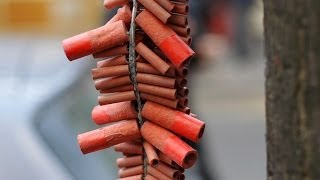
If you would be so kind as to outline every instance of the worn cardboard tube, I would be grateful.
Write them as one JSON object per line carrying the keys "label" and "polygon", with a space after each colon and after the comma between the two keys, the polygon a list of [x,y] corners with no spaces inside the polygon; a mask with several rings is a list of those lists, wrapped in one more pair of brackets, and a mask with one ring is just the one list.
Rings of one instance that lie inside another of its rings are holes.
{"label": "worn cardboard tube", "polygon": [[170,12],[174,13],[186,15],[189,13],[189,8],[188,4],[184,3],[174,3],[175,6],[174,7],[172,11]]}
{"label": "worn cardboard tube", "polygon": [[101,78],[111,77],[118,76],[122,76],[129,75],[129,70],[128,65],[121,65],[117,66],[105,67],[99,68],[95,68],[91,70],[92,74],[93,81],[94,80]]}
{"label": "worn cardboard tube", "polygon": [[187,27],[188,25],[188,20],[187,16],[183,15],[181,15],[173,14],[168,20],[168,24],[171,24],[182,27]]}
{"label": "worn cardboard tube", "polygon": [[133,154],[142,155],[143,153],[143,149],[142,145],[140,145],[124,142],[125,143],[121,143],[114,146],[114,150],[118,152],[120,152],[128,154]]}
{"label": "worn cardboard tube", "polygon": [[185,168],[189,168],[196,162],[197,156],[197,152],[191,147],[184,142],[178,137],[172,133],[165,129],[159,126],[148,121],[146,121],[142,126],[140,130],[143,137],[146,140],[166,155],[171,159],[181,166]]}
{"label": "worn cardboard tube", "polygon": [[180,135],[194,142],[198,142],[201,138],[204,132],[205,127],[205,123],[199,120],[179,111],[163,106],[153,102],[147,101],[144,106],[141,113],[143,117],[167,129],[168,129],[178,135]]}
{"label": "worn cardboard tube", "polygon": [[128,0],[104,0],[104,7],[108,9],[113,9],[113,8],[118,6],[122,6],[128,3],[130,1]]}
{"label": "worn cardboard tube", "polygon": [[132,176],[139,175],[143,173],[143,166],[134,166],[136,167],[132,167],[124,169],[120,169],[118,172],[118,176],[121,178],[129,177]]}
{"label": "worn cardboard tube", "polygon": [[187,97],[180,97],[178,100],[178,102],[179,106],[184,107],[188,106],[189,102],[189,101]]}
{"label": "worn cardboard tube", "polygon": [[148,173],[145,177],[145,180],[158,180],[158,178],[156,178],[153,176],[149,174]]}
{"label": "worn cardboard tube", "polygon": [[139,91],[162,97],[173,100],[177,99],[176,98],[176,96],[177,90],[175,89],[166,88],[157,86],[144,84],[142,83],[138,83],[138,87]]}
{"label": "worn cardboard tube", "polygon": [[122,178],[116,180],[140,180],[144,177],[143,176],[142,174],[138,175]]}
{"label": "worn cardboard tube", "polygon": [[[162,75],[159,71],[149,64],[140,62],[137,62],[137,72],[140,73],[145,73],[149,74]],[[171,68],[172,70],[168,69],[170,70],[163,76],[170,77],[175,77],[175,74],[174,69]],[[171,71],[173,70],[173,72]]]}
{"label": "worn cardboard tube", "polygon": [[138,83],[148,84],[163,87],[170,88],[174,88],[176,83],[176,79],[162,76],[150,74],[141,73],[137,73],[137,79]]}
{"label": "worn cardboard tube", "polygon": [[158,56],[152,51],[144,44],[141,41],[140,43],[136,45],[136,51],[146,60],[155,68],[163,74],[167,74],[165,73],[170,69],[170,65],[168,64],[162,59]]}
{"label": "worn cardboard tube", "polygon": [[171,16],[171,14],[156,2],[154,1],[156,0],[138,0],[139,4],[140,3],[147,9],[155,16],[161,21],[164,23],[168,22],[167,21]]}
{"label": "worn cardboard tube", "polygon": [[179,88],[177,92],[178,95],[182,97],[184,97],[188,96],[189,92],[189,89],[186,87],[181,87],[183,88]]}
{"label": "worn cardboard tube", "polygon": [[99,96],[98,97],[98,103],[101,105],[103,105],[115,103],[127,101],[131,101],[136,99],[134,92],[135,91],[124,91],[126,92],[111,93],[107,94],[103,94]]}
{"label": "worn cardboard tube", "polygon": [[187,79],[185,78],[176,78],[176,87],[181,88],[185,87],[187,84]]}
{"label": "worn cardboard tube", "polygon": [[126,102],[122,102],[110,104],[102,106],[95,106],[92,111],[92,119],[97,125],[101,125],[105,124],[122,120],[131,119],[133,119],[137,117],[137,113],[132,102],[130,101],[124,101]]}
{"label": "worn cardboard tube", "polygon": [[191,109],[188,107],[184,107],[178,106],[177,109],[178,110],[188,115],[191,113]]}
{"label": "worn cardboard tube", "polygon": [[96,80],[95,81],[95,86],[97,90],[103,90],[111,88],[113,88],[125,85],[131,84],[131,80],[130,80],[129,76],[122,76],[118,77],[104,78]]}
{"label": "worn cardboard tube", "polygon": [[121,86],[108,89],[102,90],[100,90],[101,95],[102,94],[105,93],[109,93],[122,92],[135,90],[134,89],[132,84],[128,84],[128,85]]}
{"label": "worn cardboard tube", "polygon": [[153,0],[156,2],[168,12],[171,12],[173,10],[174,6],[174,5],[171,1],[167,0]]}
{"label": "worn cardboard tube", "polygon": [[191,31],[189,27],[181,27],[176,25],[170,24],[167,25],[173,30],[180,36],[187,37],[189,34],[190,36]]}
{"label": "worn cardboard tube", "polygon": [[179,67],[183,65],[187,61],[193,57],[195,53],[187,44],[183,42],[175,32],[169,27],[156,18],[153,14],[146,10],[143,10],[136,18],[137,23],[161,50],[165,54],[175,67]]}
{"label": "worn cardboard tube", "polygon": [[103,67],[107,67],[121,65],[127,65],[127,60],[125,55],[121,55],[123,56],[119,56],[107,59],[100,61],[97,62],[97,67],[99,68]]}
{"label": "worn cardboard tube", "polygon": [[146,153],[147,158],[148,160],[148,164],[149,162],[150,166],[155,167],[159,165],[159,158],[157,154],[156,149],[149,143],[145,141],[144,143],[143,141],[143,146]]}
{"label": "worn cardboard tube", "polygon": [[123,121],[101,128],[91,131],[78,135],[78,142],[81,150],[83,154],[87,154],[93,152],[104,149],[117,144],[135,139],[140,137],[140,134],[138,126],[136,121],[135,119],[133,120],[127,120]]}
{"label": "worn cardboard tube", "polygon": [[94,54],[93,55],[94,58],[107,58],[116,56],[127,55],[128,53],[128,44],[124,44],[124,45],[117,46],[109,49],[104,50]]}
{"label": "worn cardboard tube", "polygon": [[121,168],[133,167],[134,166],[143,165],[143,156],[141,155],[137,155],[139,156],[128,157],[118,158],[116,161],[118,167]]}
{"label": "worn cardboard tube", "polygon": [[181,67],[176,69],[176,73],[179,77],[184,78],[189,74],[189,71],[187,67]]}
{"label": "worn cardboard tube", "polygon": [[153,176],[158,179],[165,180],[171,180],[171,178],[170,178],[158,170],[150,166],[147,167],[147,172]]}
{"label": "worn cardboard tube", "polygon": [[123,21],[118,21],[113,23],[105,25],[99,28],[80,34],[70,38],[66,39],[62,42],[64,50],[66,55],[70,61],[75,60],[88,55],[99,52],[103,50],[111,48],[124,43],[128,42],[127,29]]}
{"label": "worn cardboard tube", "polygon": [[169,165],[173,165],[174,163],[170,158],[161,152],[158,154],[159,158],[160,161]]}
{"label": "worn cardboard tube", "polygon": [[173,100],[161,97],[146,93],[141,92],[140,95],[142,99],[154,102],[171,108],[176,109],[178,104],[178,99]]}
{"label": "worn cardboard tube", "polygon": [[128,4],[125,5],[121,8],[118,9],[117,14],[110,19],[107,23],[108,24],[121,20],[125,23],[127,27],[129,26],[131,19],[132,13]]}
{"label": "worn cardboard tube", "polygon": [[172,167],[164,163],[160,162],[159,161],[159,165],[157,167],[153,167],[156,169],[172,179],[178,179],[178,178],[180,174],[179,170],[175,169]]}
{"label": "worn cardboard tube", "polygon": [[179,36],[181,40],[187,44],[187,45],[191,45],[192,43],[192,38],[189,36],[185,37],[183,36]]}

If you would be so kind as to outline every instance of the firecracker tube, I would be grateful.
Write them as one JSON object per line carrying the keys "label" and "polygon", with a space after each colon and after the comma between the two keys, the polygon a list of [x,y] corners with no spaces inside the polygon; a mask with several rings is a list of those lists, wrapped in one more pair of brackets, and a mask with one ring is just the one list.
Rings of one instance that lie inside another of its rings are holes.
{"label": "firecracker tube", "polygon": [[153,0],[156,2],[166,10],[169,12],[171,12],[173,10],[174,6],[174,5],[171,1],[167,0]]}
{"label": "firecracker tube", "polygon": [[173,100],[161,97],[146,93],[141,92],[140,94],[142,99],[154,102],[171,108],[176,109],[178,104],[178,99]]}
{"label": "firecracker tube", "polygon": [[93,80],[101,78],[111,77],[118,76],[122,76],[129,75],[128,65],[120,65],[119,66],[105,67],[99,68],[95,68],[91,70]]}
{"label": "firecracker tube", "polygon": [[122,45],[118,46],[108,49],[102,51],[94,54],[93,55],[94,58],[105,58],[117,56],[123,55],[127,55],[128,53],[128,44],[124,44],[126,45]]}
{"label": "firecracker tube", "polygon": [[134,92],[135,91],[124,91],[126,92],[111,93],[105,94],[101,94],[103,95],[98,96],[98,103],[101,105],[103,105],[115,103],[126,101],[132,101],[136,99]]}
{"label": "firecracker tube", "polygon": [[175,100],[177,96],[177,91],[176,89],[166,88],[152,85],[142,84],[144,83],[139,83],[138,86],[139,91],[146,93],[150,93],[150,94],[162,97],[173,100]]}
{"label": "firecracker tube", "polygon": [[110,19],[107,23],[108,24],[113,23],[117,21],[122,20],[126,25],[128,27],[130,23],[131,19],[132,13],[128,4],[125,5],[121,8],[118,9],[117,14]]}
{"label": "firecracker tube", "polygon": [[75,36],[64,40],[63,43],[63,47],[66,55],[70,61],[75,60],[80,58],[106,49],[111,48],[124,43],[128,42],[127,29],[123,21],[118,21],[113,23],[104,25],[104,26]]}
{"label": "firecracker tube", "polygon": [[188,25],[188,21],[187,16],[183,15],[177,15],[175,14],[171,16],[168,20],[168,24],[171,24],[176,25],[182,27],[187,27]]}
{"label": "firecracker tube", "polygon": [[97,90],[102,90],[106,89],[113,88],[125,85],[131,84],[131,80],[130,80],[129,76],[122,76],[118,77],[104,78],[96,80],[95,81],[95,86]]}
{"label": "firecracker tube", "polygon": [[159,180],[153,176],[149,174],[147,174],[144,179],[147,180]]}
{"label": "firecracker tube", "polygon": [[115,7],[124,5],[128,3],[130,1],[128,0],[104,0],[104,7],[108,8],[106,9],[111,9]]}
{"label": "firecracker tube", "polygon": [[143,148],[141,144],[140,145],[126,142],[122,143],[121,143],[114,146],[114,150],[118,152],[120,152],[128,154],[133,154],[142,155],[143,153]]}
{"label": "firecracker tube", "polygon": [[149,165],[153,167],[155,167],[159,165],[159,158],[157,154],[156,149],[149,143],[145,141],[144,140],[143,145],[148,161]]}
{"label": "firecracker tube", "polygon": [[175,169],[168,165],[162,162],[159,162],[159,165],[156,167],[154,168],[156,169],[163,173],[164,174],[172,179],[176,179],[178,178],[180,174],[179,170]]}
{"label": "firecracker tube", "polygon": [[201,138],[203,134],[205,127],[205,123],[199,120],[179,111],[163,106],[153,102],[147,101],[144,106],[142,110],[142,116],[147,119],[165,128],[194,142],[198,142]]}
{"label": "firecracker tube", "polygon": [[141,73],[137,73],[137,79],[138,83],[141,83],[153,85],[163,87],[170,88],[174,88],[176,83],[176,79],[168,77],[162,76],[151,74]]}
{"label": "firecracker tube", "polygon": [[171,178],[170,178],[158,170],[150,166],[148,166],[147,169],[148,173],[155,177],[155,178],[163,180],[171,180]]}
{"label": "firecracker tube", "polygon": [[147,9],[155,16],[161,21],[164,23],[168,22],[167,21],[171,16],[171,14],[167,11],[154,0],[138,0],[139,4],[140,3]]}
{"label": "firecracker tube", "polygon": [[136,166],[141,165],[143,165],[143,156],[141,155],[136,155],[138,156],[128,157],[118,158],[116,161],[117,166],[120,168],[124,168]]}
{"label": "firecracker tube", "polygon": [[121,168],[118,172],[118,176],[121,178],[129,177],[132,176],[139,175],[143,173],[143,166],[141,165],[142,166],[138,166],[122,169]]}
{"label": "firecracker tube", "polygon": [[113,88],[106,89],[104,90],[100,90],[100,91],[101,94],[108,93],[122,92],[135,90],[134,89],[132,84],[128,84],[128,85],[121,86]]}

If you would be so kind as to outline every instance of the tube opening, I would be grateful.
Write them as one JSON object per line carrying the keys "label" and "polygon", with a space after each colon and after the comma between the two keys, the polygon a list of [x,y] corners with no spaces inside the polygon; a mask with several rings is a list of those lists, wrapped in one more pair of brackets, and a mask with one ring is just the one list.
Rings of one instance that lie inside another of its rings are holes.
{"label": "tube opening", "polygon": [[183,167],[185,168],[189,168],[193,166],[197,159],[197,153],[196,151],[192,151],[190,152],[186,155],[186,156],[183,161]]}

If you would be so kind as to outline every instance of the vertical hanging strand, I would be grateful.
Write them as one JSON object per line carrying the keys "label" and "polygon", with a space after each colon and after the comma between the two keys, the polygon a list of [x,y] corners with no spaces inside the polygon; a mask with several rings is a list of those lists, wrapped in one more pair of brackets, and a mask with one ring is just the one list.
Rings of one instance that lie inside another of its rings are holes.
{"label": "vertical hanging strand", "polygon": [[[141,114],[142,106],[142,104],[139,91],[136,77],[137,73],[136,64],[135,43],[135,30],[136,32],[135,18],[137,14],[138,5],[136,0],[132,0],[133,4],[132,10],[132,14],[130,27],[129,36],[129,67],[130,77],[134,88],[134,92],[136,97],[138,113],[138,121],[140,128],[144,122]],[[147,173],[147,160],[145,152],[143,158],[144,158],[144,162],[143,167],[144,169],[143,180]]]}

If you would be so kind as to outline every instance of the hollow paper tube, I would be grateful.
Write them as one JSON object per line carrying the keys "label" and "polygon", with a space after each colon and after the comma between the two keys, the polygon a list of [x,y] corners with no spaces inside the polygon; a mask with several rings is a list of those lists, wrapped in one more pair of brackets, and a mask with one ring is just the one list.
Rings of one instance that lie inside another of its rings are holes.
{"label": "hollow paper tube", "polygon": [[179,96],[184,97],[188,96],[189,92],[189,89],[186,87],[182,87],[184,88],[179,88],[177,92]]}
{"label": "hollow paper tube", "polygon": [[187,16],[183,15],[177,15],[176,14],[172,15],[168,20],[168,23],[171,24],[183,27],[187,27],[188,25],[188,20]]}
{"label": "hollow paper tube", "polygon": [[173,89],[161,87],[157,86],[149,85],[141,83],[138,83],[138,87],[139,91],[162,97],[173,100],[177,99],[176,98],[176,93],[177,93],[176,89]]}
{"label": "hollow paper tube", "polygon": [[105,93],[109,93],[122,92],[135,90],[134,89],[132,84],[128,84],[130,85],[126,85],[113,88],[102,90],[100,90],[101,95],[102,94]]}
{"label": "hollow paper tube", "polygon": [[144,106],[142,110],[142,116],[147,119],[167,129],[168,129],[178,135],[180,135],[194,142],[198,142],[201,137],[202,137],[205,127],[205,123],[184,113],[158,104],[153,102],[147,101]]}
{"label": "hollow paper tube", "polygon": [[176,69],[176,74],[180,77],[184,78],[188,75],[189,71],[187,67],[181,67]]}
{"label": "hollow paper tube", "polygon": [[138,145],[125,142],[123,143],[121,143],[114,146],[114,150],[118,152],[120,152],[128,154],[135,154],[142,155],[143,153],[143,149],[142,145]]}
{"label": "hollow paper tube", "polygon": [[178,101],[179,106],[184,107],[188,106],[189,102],[188,98],[186,97],[180,97]]}
{"label": "hollow paper tube", "polygon": [[137,23],[161,50],[168,58],[176,68],[180,66],[184,64],[183,63],[187,61],[193,57],[195,53],[187,44],[183,42],[175,32],[170,28],[164,24],[148,11],[144,10],[136,17],[136,21]]}
{"label": "hollow paper tube", "polygon": [[103,67],[107,67],[121,65],[127,65],[127,60],[125,55],[121,56],[120,56],[104,60],[100,61],[97,62],[97,67],[99,68]]}
{"label": "hollow paper tube", "polygon": [[96,68],[91,70],[92,74],[93,81],[94,80],[101,78],[111,77],[118,76],[122,76],[129,75],[129,70],[128,65],[121,65],[117,66],[105,67],[100,68]]}
{"label": "hollow paper tube", "polygon": [[147,93],[143,93],[141,92],[140,94],[142,99],[154,102],[171,108],[176,109],[178,104],[178,99],[174,100],[168,99],[153,95]]}
{"label": "hollow paper tube", "polygon": [[125,168],[135,166],[142,165],[143,163],[143,156],[139,155],[138,156],[128,157],[118,158],[116,161],[118,167],[121,168]]}
{"label": "hollow paper tube", "polygon": [[187,79],[185,78],[176,78],[176,86],[180,88],[185,87],[187,84]]}
{"label": "hollow paper tube", "polygon": [[122,120],[131,119],[133,119],[137,117],[137,113],[135,110],[133,103],[130,101],[124,101],[126,102],[122,102],[100,106],[95,106],[92,111],[92,119],[97,125],[101,125],[105,124]]}
{"label": "hollow paper tube", "polygon": [[173,165],[174,163],[170,158],[161,152],[158,154],[159,158],[160,161],[165,163],[169,165]]}
{"label": "hollow paper tube", "polygon": [[164,174],[172,179],[178,179],[178,178],[180,174],[179,170],[175,169],[170,166],[167,165],[167,164],[160,162],[159,161],[159,165],[157,167],[153,167],[158,170]]}
{"label": "hollow paper tube", "polygon": [[180,36],[187,37],[189,35],[190,35],[191,30],[190,29],[189,27],[181,27],[176,25],[170,24],[167,25],[173,30]]}
{"label": "hollow paper tube", "polygon": [[139,138],[140,134],[138,126],[136,120],[128,120],[124,121],[118,122],[117,123],[101,128],[91,131],[78,135],[78,142],[81,150],[83,154],[87,154],[93,152],[104,149],[117,144],[134,139]]}
{"label": "hollow paper tube", "polygon": [[128,44],[124,44],[126,45],[122,45],[118,46],[108,49],[102,51],[94,54],[93,55],[94,58],[105,58],[117,56],[124,55],[128,54]]}
{"label": "hollow paper tube", "polygon": [[113,9],[115,7],[124,5],[128,3],[130,1],[128,0],[104,0],[104,7],[106,7],[108,9]]}
{"label": "hollow paper tube", "polygon": [[168,12],[171,12],[173,10],[174,6],[174,5],[171,1],[167,0],[153,0],[156,2]]}
{"label": "hollow paper tube", "polygon": [[[140,130],[142,135],[144,138],[146,140],[166,155],[171,159],[181,166],[185,168],[189,168],[190,167],[196,162],[197,156],[197,152],[191,147],[184,142],[178,137],[172,133],[165,129],[159,126],[148,121],[146,121],[142,126]],[[155,112],[154,116],[158,115]]]}
{"label": "hollow paper tube", "polygon": [[118,180],[141,180],[143,176],[141,173],[140,175],[136,175],[128,177],[117,179]]}
{"label": "hollow paper tube", "polygon": [[134,92],[135,91],[126,91],[124,92],[113,93],[107,94],[103,94],[99,96],[98,97],[98,103],[101,105],[103,105],[115,103],[126,101],[131,101],[136,99]]}
{"label": "hollow paper tube", "polygon": [[124,169],[120,169],[118,172],[118,176],[121,178],[129,177],[132,176],[139,175],[143,173],[143,166],[134,166],[136,167],[132,167]]}
{"label": "hollow paper tube", "polygon": [[188,107],[184,107],[178,106],[177,109],[182,112],[188,115],[191,113],[191,109]]}
{"label": "hollow paper tube", "polygon": [[187,45],[191,45],[192,43],[192,38],[189,36],[185,37],[183,36],[179,36],[181,40],[187,44]]}
{"label": "hollow paper tube", "polygon": [[174,13],[186,15],[189,13],[189,8],[188,4],[184,3],[174,3],[175,6],[174,7],[172,11],[170,12]]}
{"label": "hollow paper tube", "polygon": [[171,67],[162,59],[158,56],[151,50],[145,45],[141,42],[140,43],[136,45],[136,50],[139,54],[140,55],[146,60],[154,67],[163,74],[167,74],[166,73]]}
{"label": "hollow paper tube", "polygon": [[107,23],[108,24],[121,20],[125,23],[127,27],[129,26],[131,19],[132,13],[128,4],[125,5],[121,8],[118,9],[117,14],[110,19]]}
{"label": "hollow paper tube", "polygon": [[172,17],[171,16],[171,14],[167,11],[154,0],[138,0],[139,4],[140,3],[147,9],[162,22],[165,23],[167,22],[168,18]]}
{"label": "hollow paper tube", "polygon": [[143,141],[143,146],[146,153],[147,159],[148,157],[148,163],[151,165],[149,166],[155,167],[159,165],[159,159],[155,148],[149,143],[145,141],[144,143]]}
{"label": "hollow paper tube", "polygon": [[147,172],[156,178],[162,180],[171,180],[171,178],[170,178],[158,170],[150,166],[147,167]]}
{"label": "hollow paper tube", "polygon": [[158,178],[156,178],[153,176],[149,174],[148,173],[145,177],[145,180],[158,180]]}
{"label": "hollow paper tube", "polygon": [[107,49],[114,47],[120,44],[128,42],[127,29],[123,21],[118,21],[113,23],[105,25],[99,28],[86,32],[64,40],[63,43],[63,47],[66,55],[70,61],[101,51]]}
{"label": "hollow paper tube", "polygon": [[138,83],[141,83],[153,85],[157,86],[170,88],[174,88],[176,83],[176,79],[162,76],[150,74],[141,73],[137,73],[137,79]]}
{"label": "hollow paper tube", "polygon": [[125,85],[131,84],[131,80],[130,80],[129,76],[120,76],[122,77],[117,77],[105,78],[99,79],[94,82],[97,90],[104,90],[106,89],[113,88]]}
{"label": "hollow paper tube", "polygon": [[145,73],[152,74],[161,75],[161,73],[159,71],[149,64],[145,63],[137,62],[137,72],[140,73]]}

